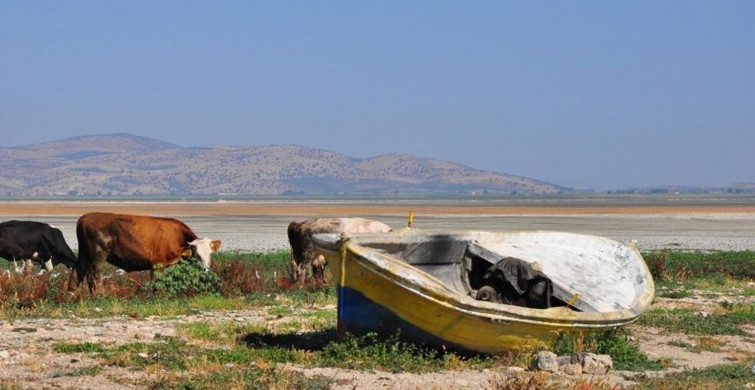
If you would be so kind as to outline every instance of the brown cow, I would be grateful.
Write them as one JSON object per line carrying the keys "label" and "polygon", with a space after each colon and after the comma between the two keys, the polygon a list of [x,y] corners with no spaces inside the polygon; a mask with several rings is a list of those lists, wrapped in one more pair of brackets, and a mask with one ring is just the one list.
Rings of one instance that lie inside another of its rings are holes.
{"label": "brown cow", "polygon": [[327,263],[323,255],[317,251],[312,241],[312,234],[329,233],[368,233],[391,232],[391,227],[381,222],[362,218],[318,218],[297,222],[291,222],[288,226],[288,236],[291,249],[292,263],[292,273],[294,280],[299,281],[303,278],[313,276],[318,280],[322,280]]}
{"label": "brown cow", "polygon": [[88,213],[79,218],[76,228],[79,246],[77,270],[79,286],[86,277],[91,291],[95,291],[101,280],[100,267],[106,261],[126,271],[154,270],[178,263],[183,258],[199,257],[207,271],[211,264],[211,253],[219,250],[221,244],[220,240],[213,240],[206,238],[200,238],[185,224],[175,219],[146,216],[103,213]]}

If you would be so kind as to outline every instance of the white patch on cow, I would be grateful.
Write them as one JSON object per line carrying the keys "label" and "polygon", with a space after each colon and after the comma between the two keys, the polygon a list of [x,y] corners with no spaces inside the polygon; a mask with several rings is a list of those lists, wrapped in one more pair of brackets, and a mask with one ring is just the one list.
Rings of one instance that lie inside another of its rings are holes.
{"label": "white patch on cow", "polygon": [[97,237],[99,241],[103,243],[103,245],[108,245],[113,239],[111,236],[103,232],[97,232]]}
{"label": "white patch on cow", "polygon": [[48,271],[52,271],[53,269],[52,257],[51,259],[50,257],[44,264],[46,270]]}
{"label": "white patch on cow", "polygon": [[211,254],[213,250],[211,246],[212,240],[208,238],[199,238],[187,243],[194,248],[194,251],[197,255],[202,261],[205,270],[209,270],[211,265]]}
{"label": "white patch on cow", "polygon": [[37,259],[39,255],[39,253],[37,252],[35,252],[33,253],[31,258],[33,259]]}
{"label": "white patch on cow", "polygon": [[338,232],[359,233],[384,233],[392,231],[391,227],[381,222],[362,218],[337,218],[341,226]]}

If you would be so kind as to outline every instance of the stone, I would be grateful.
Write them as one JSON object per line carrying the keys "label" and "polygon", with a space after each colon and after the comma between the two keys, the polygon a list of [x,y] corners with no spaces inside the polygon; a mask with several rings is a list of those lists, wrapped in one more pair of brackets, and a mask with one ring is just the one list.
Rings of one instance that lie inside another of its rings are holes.
{"label": "stone", "polygon": [[567,364],[559,367],[560,372],[562,372],[568,375],[579,375],[583,373],[582,366],[579,364]]}
{"label": "stone", "polygon": [[556,354],[552,352],[548,351],[540,351],[534,356],[530,366],[530,369],[534,371],[542,371],[554,373],[558,372],[559,366]]}
{"label": "stone", "polygon": [[571,356],[559,356],[557,359],[557,360],[559,367],[560,368],[566,365],[572,364],[571,360]]}
{"label": "stone", "polygon": [[581,365],[583,374],[603,375],[609,372],[613,367],[612,358],[608,355],[597,355],[593,353],[579,353],[572,356],[572,363]]}

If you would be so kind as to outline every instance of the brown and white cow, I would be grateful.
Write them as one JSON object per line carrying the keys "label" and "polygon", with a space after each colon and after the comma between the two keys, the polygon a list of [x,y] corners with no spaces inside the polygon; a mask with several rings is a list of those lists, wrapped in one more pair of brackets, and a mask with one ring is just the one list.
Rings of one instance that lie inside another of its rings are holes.
{"label": "brown and white cow", "polygon": [[322,280],[325,267],[327,263],[323,255],[317,251],[312,240],[312,235],[323,233],[380,233],[389,232],[393,229],[384,223],[378,221],[361,218],[318,218],[297,222],[291,222],[288,226],[288,236],[291,249],[293,278],[298,281],[303,278],[313,276],[318,280]]}
{"label": "brown and white cow", "polygon": [[184,223],[175,219],[147,216],[104,213],[89,213],[80,217],[77,223],[76,229],[79,246],[79,253],[77,270],[79,286],[86,277],[91,291],[95,291],[101,279],[100,267],[106,261],[126,271],[136,271],[160,269],[177,263],[183,258],[199,257],[205,269],[209,270],[211,263],[211,253],[219,250],[221,244],[220,240],[213,240],[206,238],[200,238]]}

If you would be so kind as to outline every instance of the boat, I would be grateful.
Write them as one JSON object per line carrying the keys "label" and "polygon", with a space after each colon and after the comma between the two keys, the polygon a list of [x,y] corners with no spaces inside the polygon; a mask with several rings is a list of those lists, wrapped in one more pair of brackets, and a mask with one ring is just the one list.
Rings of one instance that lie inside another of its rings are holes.
{"label": "boat", "polygon": [[[398,334],[404,339],[449,350],[477,353],[492,354],[551,346],[560,335],[576,336],[611,330],[634,322],[651,304],[654,294],[653,278],[636,246],[597,236],[564,232],[543,231],[488,232],[482,231],[427,233],[406,229],[399,232],[355,234],[319,234],[312,237],[315,244],[327,259],[336,287],[338,299],[338,335],[375,333],[388,336]],[[514,259],[548,280],[546,306],[533,306],[509,299],[484,299],[489,288],[485,278],[505,261]]]}

